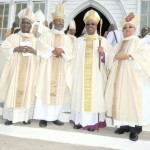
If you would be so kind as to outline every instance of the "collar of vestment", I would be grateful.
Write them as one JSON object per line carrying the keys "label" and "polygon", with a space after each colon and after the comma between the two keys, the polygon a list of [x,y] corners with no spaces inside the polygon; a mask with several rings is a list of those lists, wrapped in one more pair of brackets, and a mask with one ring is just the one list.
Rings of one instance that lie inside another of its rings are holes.
{"label": "collar of vestment", "polygon": [[20,31],[19,30],[18,34],[24,37],[34,37],[33,33],[29,32],[31,33],[24,33]]}
{"label": "collar of vestment", "polygon": [[72,38],[75,38],[75,36],[70,34],[66,34]]}
{"label": "collar of vestment", "polygon": [[97,34],[89,35],[87,34],[83,36],[85,37],[83,38],[88,39],[94,39],[100,36]]}
{"label": "collar of vestment", "polygon": [[135,36],[137,35],[133,35],[128,37],[127,37],[123,39],[123,41],[127,40],[131,40],[139,37]]}
{"label": "collar of vestment", "polygon": [[64,30],[59,31],[61,30],[51,29],[51,32],[57,34],[64,34]]}

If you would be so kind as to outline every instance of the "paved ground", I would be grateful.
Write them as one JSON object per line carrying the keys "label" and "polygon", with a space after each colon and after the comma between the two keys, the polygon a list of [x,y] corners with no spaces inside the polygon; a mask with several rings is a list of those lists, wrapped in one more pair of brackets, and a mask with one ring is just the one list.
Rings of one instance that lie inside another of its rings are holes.
{"label": "paved ground", "polygon": [[[81,129],[77,130],[78,129],[73,129],[73,125],[69,123],[65,123],[64,126],[57,126],[50,122],[49,121],[47,127],[44,128],[46,129],[50,129],[55,130],[59,131],[58,130],[70,132],[75,132],[86,133],[96,135],[108,136],[110,137],[123,138],[128,139],[129,137],[129,133],[126,133],[122,135],[118,135],[114,133],[115,129],[116,128],[110,127],[108,127],[100,129],[97,133],[97,131],[94,131],[94,132]],[[25,125],[21,123],[13,124],[16,126],[31,127],[36,128],[40,128],[39,125],[39,121],[35,120],[31,120],[31,124],[29,125]],[[145,132],[143,131],[139,136],[139,140],[150,141],[150,132]],[[4,120],[1,119],[0,122],[0,124],[4,124]]]}
{"label": "paved ground", "polygon": [[[37,140],[33,139],[29,139],[14,137],[4,135],[0,135],[0,150],[113,150],[111,149],[104,148],[98,147],[92,147],[88,146],[76,145],[61,143],[54,142],[48,141]],[[111,127],[107,127],[102,129],[101,128],[99,132],[95,131],[94,132],[90,132],[86,130],[80,129],[79,130],[73,129],[73,125],[69,123],[65,123],[64,126],[57,126],[50,122],[48,122],[48,124],[46,128],[44,129],[50,129],[59,131],[74,132],[89,134],[96,135],[111,137],[114,137],[118,139],[117,141],[119,141],[119,139],[128,139],[129,137],[129,133],[126,133],[122,135],[118,135],[114,134],[115,128]],[[31,120],[31,124],[29,125],[25,125],[21,123],[14,124],[14,126],[33,128],[40,128],[39,125],[39,121]],[[139,137],[139,140],[146,141],[150,142],[150,132],[142,132]],[[4,124],[5,120],[3,120],[0,116],[0,124]],[[109,140],[108,143],[109,145]]]}
{"label": "paved ground", "polygon": [[77,145],[65,144],[53,142],[47,141],[49,142],[38,140],[34,140],[21,138],[17,138],[13,137],[0,135],[0,150],[112,150],[110,149],[94,147],[89,147]]}

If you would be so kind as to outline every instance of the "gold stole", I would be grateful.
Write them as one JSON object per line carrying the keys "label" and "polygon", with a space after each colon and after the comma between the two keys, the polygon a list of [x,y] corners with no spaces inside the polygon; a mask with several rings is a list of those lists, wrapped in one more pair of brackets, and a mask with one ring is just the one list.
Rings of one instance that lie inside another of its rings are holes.
{"label": "gold stole", "polygon": [[37,39],[39,36],[38,31],[39,25],[35,24],[37,25],[34,25],[32,32]]}
{"label": "gold stole", "polygon": [[84,111],[91,111],[92,99],[92,77],[93,61],[93,43],[95,39],[95,37],[94,36],[90,37],[92,36],[88,37],[87,36],[85,40],[86,42],[85,54],[84,69]]}
{"label": "gold stole", "polygon": [[[57,102],[57,92],[58,86],[59,82],[58,84],[59,74],[60,62],[61,58],[60,57],[56,57],[52,55],[51,58],[52,59],[51,62],[51,73],[50,88],[50,104],[56,104]],[[57,48],[61,46],[61,34],[55,34],[54,37],[54,46],[52,47]]]}
{"label": "gold stole", "polygon": [[[17,79],[16,94],[15,107],[23,107],[25,102],[25,95],[27,83],[27,79],[28,69],[30,64],[29,57],[27,56],[22,56],[22,54],[17,55],[19,56],[18,60],[19,58],[18,73]],[[22,41],[24,42],[25,41],[29,41],[31,40],[27,37],[22,37]]]}
{"label": "gold stole", "polygon": [[[120,85],[120,79],[121,75],[120,77],[121,72],[121,68],[122,68],[123,61],[118,61],[117,69],[115,78],[114,87],[114,93],[113,102],[112,111],[113,109],[112,113],[113,119],[118,119],[119,116],[117,116],[117,112],[119,108],[118,104],[119,106],[119,100],[120,102],[119,98],[119,94],[121,89],[119,88],[121,88]],[[118,52],[125,52],[126,49],[128,44],[128,41],[123,41],[121,46]]]}
{"label": "gold stole", "polygon": [[72,43],[74,43],[75,39],[76,38],[71,37]]}

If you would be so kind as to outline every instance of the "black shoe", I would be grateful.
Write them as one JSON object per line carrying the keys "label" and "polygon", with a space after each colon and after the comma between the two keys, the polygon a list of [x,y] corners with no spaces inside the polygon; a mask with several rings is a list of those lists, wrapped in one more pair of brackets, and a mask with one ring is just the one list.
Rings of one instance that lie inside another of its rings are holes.
{"label": "black shoe", "polygon": [[53,124],[60,126],[64,125],[64,123],[58,120],[52,122],[55,123]]}
{"label": "black shoe", "polygon": [[94,131],[94,129],[86,129],[89,131]]}
{"label": "black shoe", "polygon": [[74,124],[73,128],[76,129],[81,129],[83,127],[80,125],[76,125]]}
{"label": "black shoe", "polygon": [[128,130],[121,128],[119,128],[115,130],[115,133],[118,134],[124,134],[126,132],[130,132]]}
{"label": "black shoe", "polygon": [[6,120],[5,125],[9,125],[13,124],[12,121]]}
{"label": "black shoe", "polygon": [[131,132],[129,136],[129,139],[132,141],[137,141],[138,139],[138,134],[134,132]]}
{"label": "black shoe", "polygon": [[31,121],[29,119],[27,122],[23,121],[23,124],[27,125],[31,124]]}
{"label": "black shoe", "polygon": [[46,127],[47,125],[47,121],[43,120],[40,120],[39,125],[41,127]]}

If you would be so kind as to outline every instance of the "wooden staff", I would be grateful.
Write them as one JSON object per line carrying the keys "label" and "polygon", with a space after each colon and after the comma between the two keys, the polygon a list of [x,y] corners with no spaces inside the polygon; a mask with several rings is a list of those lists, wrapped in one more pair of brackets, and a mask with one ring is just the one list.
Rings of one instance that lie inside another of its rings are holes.
{"label": "wooden staff", "polygon": [[[99,46],[101,46],[101,42],[102,38],[101,35],[102,25],[103,23],[101,18],[100,21],[100,33],[99,42]],[[99,70],[101,70],[101,54],[99,52]],[[98,114],[98,132],[99,130],[99,112]]]}

